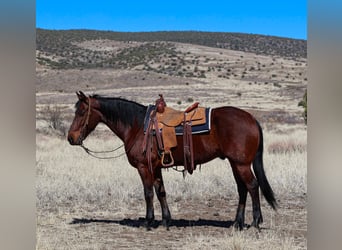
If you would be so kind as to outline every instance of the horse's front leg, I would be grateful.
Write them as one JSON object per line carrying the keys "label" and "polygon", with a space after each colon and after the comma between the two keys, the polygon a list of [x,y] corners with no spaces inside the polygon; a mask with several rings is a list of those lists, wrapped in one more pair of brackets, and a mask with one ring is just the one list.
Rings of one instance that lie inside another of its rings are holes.
{"label": "horse's front leg", "polygon": [[160,167],[156,168],[155,171],[154,176],[155,174],[154,183],[154,187],[159,201],[161,206],[162,212],[162,223],[167,229],[168,231],[171,221],[171,215],[168,206],[166,198],[166,194],[165,190],[162,176],[161,169]]}
{"label": "horse's front leg", "polygon": [[148,230],[150,230],[152,225],[153,225],[154,220],[154,216],[153,197],[154,196],[153,189],[153,177],[146,166],[142,166],[137,168],[142,181],[144,188],[144,193],[146,205],[146,226]]}

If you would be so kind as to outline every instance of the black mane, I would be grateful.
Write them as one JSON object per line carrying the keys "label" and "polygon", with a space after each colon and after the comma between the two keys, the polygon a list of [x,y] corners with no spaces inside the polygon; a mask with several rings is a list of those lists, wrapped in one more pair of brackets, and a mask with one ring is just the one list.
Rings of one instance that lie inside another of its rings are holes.
{"label": "black mane", "polygon": [[136,122],[138,126],[143,126],[147,107],[141,104],[135,102],[120,98],[109,97],[105,97],[98,95],[94,95],[90,98],[94,98],[99,101],[101,111],[106,118],[111,121],[115,123],[119,121],[124,125],[131,126]]}

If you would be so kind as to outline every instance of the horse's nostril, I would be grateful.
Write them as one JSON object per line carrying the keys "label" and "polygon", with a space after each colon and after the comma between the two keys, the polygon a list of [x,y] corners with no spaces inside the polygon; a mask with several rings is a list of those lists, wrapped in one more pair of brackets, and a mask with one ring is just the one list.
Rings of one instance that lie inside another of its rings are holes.
{"label": "horse's nostril", "polygon": [[74,144],[74,142],[72,136],[68,136],[68,140],[70,144]]}

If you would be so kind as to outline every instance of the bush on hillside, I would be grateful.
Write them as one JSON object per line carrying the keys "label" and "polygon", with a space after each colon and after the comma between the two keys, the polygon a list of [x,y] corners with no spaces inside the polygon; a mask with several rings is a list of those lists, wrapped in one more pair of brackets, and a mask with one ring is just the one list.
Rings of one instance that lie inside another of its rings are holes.
{"label": "bush on hillside", "polygon": [[304,119],[306,125],[307,123],[307,90],[306,90],[303,96],[303,98],[298,104],[298,106],[302,106],[304,109],[303,113],[302,114],[302,115]]}

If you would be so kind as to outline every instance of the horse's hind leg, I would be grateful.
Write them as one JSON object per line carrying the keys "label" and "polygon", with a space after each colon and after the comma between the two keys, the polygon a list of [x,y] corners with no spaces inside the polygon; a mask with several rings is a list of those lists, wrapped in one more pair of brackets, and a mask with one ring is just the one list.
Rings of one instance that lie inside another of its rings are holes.
{"label": "horse's hind leg", "polygon": [[234,176],[237,182],[239,194],[239,204],[236,217],[237,219],[237,225],[241,230],[241,224],[245,222],[240,218],[244,217],[244,213],[246,201],[246,189],[250,194],[252,199],[253,213],[253,219],[252,226],[259,228],[259,224],[263,222],[263,220],[260,205],[259,191],[259,187],[258,183],[251,170],[251,164],[232,164]]}
{"label": "horse's hind leg", "polygon": [[163,181],[161,170],[161,168],[156,168],[155,171],[154,188],[161,206],[162,212],[162,221],[163,225],[167,227],[168,230],[171,220],[171,215],[168,206],[166,198],[166,194]]}
{"label": "horse's hind leg", "polygon": [[245,225],[245,209],[247,194],[247,188],[245,184],[241,178],[240,177],[235,168],[233,168],[233,174],[237,184],[237,186],[239,197],[239,202],[238,206],[234,223],[234,227],[239,229],[242,230]]}
{"label": "horse's hind leg", "polygon": [[144,193],[146,204],[146,226],[149,231],[151,227],[153,225],[154,219],[154,215],[153,198],[154,194],[153,189],[153,180],[152,176],[147,167],[143,166],[139,167],[138,166],[138,171],[144,186]]}

